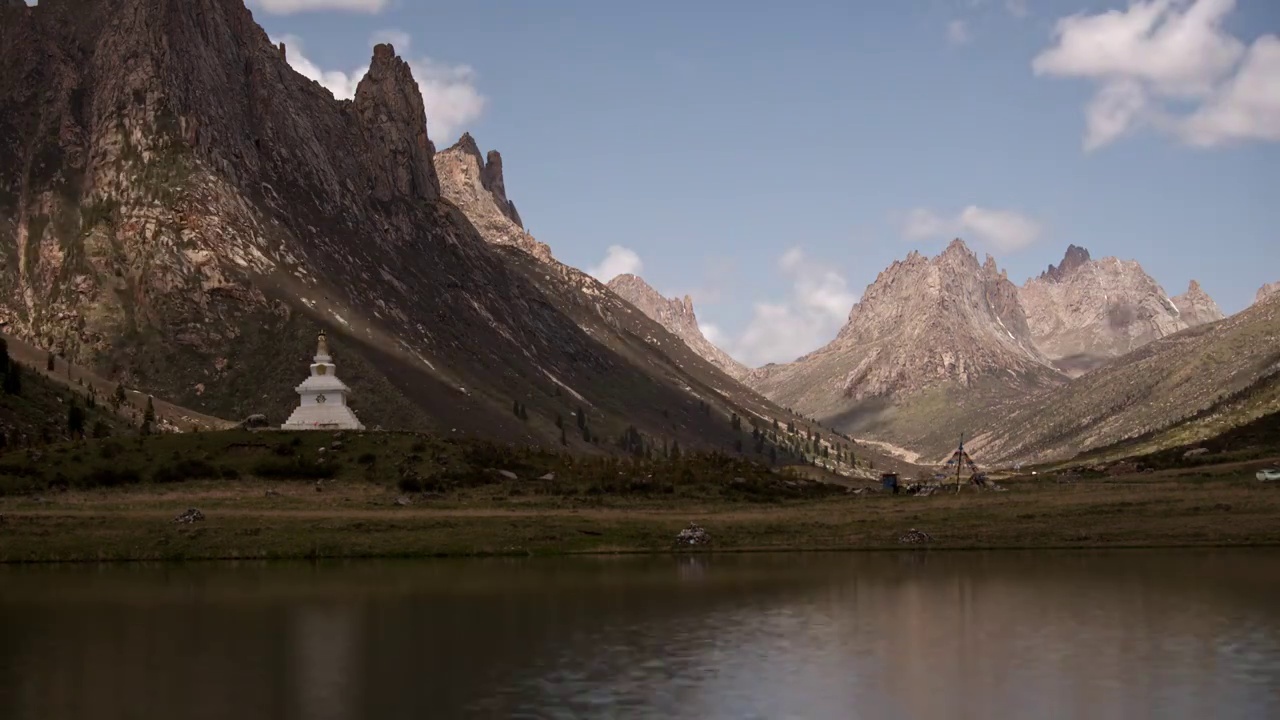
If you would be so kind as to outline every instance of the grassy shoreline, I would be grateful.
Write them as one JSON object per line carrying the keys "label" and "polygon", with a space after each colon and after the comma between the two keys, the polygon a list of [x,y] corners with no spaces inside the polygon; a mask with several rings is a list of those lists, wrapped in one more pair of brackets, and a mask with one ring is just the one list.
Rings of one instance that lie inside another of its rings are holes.
{"label": "grassy shoreline", "polygon": [[[1042,481],[1010,482],[1008,493],[968,491],[922,498],[869,493],[804,501],[747,505],[721,502],[531,502],[417,501],[409,507],[395,506],[396,492],[358,486],[315,492],[308,486],[283,487],[267,498],[260,484],[224,483],[160,493],[147,489],[63,494],[51,500],[6,498],[0,505],[0,563],[138,561],[459,557],[708,552],[1140,548],[1280,546],[1280,488],[1239,478],[1236,471],[1224,477],[1146,478],[1139,482],[1086,481],[1065,485]],[[712,535],[712,545],[694,548],[676,547],[674,537],[689,522],[698,522]],[[928,532],[934,540],[924,545],[901,544],[898,537],[912,527]],[[206,519],[190,524],[175,524],[172,519],[188,507],[200,508]]]}
{"label": "grassy shoreline", "polygon": [[[1252,473],[1275,457],[1171,468],[1129,475],[1068,478],[1052,474],[1001,480],[1007,491],[945,490],[928,497],[892,496],[863,481],[819,482],[795,472],[716,455],[644,460],[576,457],[537,450],[410,434],[246,433],[231,432],[84,442],[0,456],[0,563],[501,556],[697,552],[1135,548],[1280,546],[1280,484],[1256,482]],[[675,536],[692,521],[710,533],[711,546],[676,547]],[[933,536],[926,545],[900,544],[900,536],[914,527]],[[201,510],[204,520],[185,525],[172,520],[190,507]]]}

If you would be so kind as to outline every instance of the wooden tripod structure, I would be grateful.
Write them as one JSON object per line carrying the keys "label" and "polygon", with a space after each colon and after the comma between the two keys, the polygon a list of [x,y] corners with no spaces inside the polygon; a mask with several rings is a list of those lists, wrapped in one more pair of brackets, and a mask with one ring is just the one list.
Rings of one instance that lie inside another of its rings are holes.
{"label": "wooden tripod structure", "polygon": [[967,470],[969,474],[969,482],[980,486],[985,480],[985,476],[964,449],[963,440],[963,435],[961,435],[959,446],[942,466],[938,474],[941,478],[950,478],[953,471],[956,484],[956,492],[958,493],[963,485],[963,474]]}

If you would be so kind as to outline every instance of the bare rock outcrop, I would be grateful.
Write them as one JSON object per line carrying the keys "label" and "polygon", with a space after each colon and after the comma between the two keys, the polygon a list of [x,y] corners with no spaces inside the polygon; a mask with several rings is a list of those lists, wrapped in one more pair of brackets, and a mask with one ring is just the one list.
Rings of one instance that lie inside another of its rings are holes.
{"label": "bare rock outcrop", "polygon": [[706,339],[698,324],[691,297],[687,295],[682,298],[666,298],[641,278],[632,274],[622,274],[606,283],[610,289],[686,343],[693,351],[732,377],[742,380],[750,370]]}
{"label": "bare rock outcrop", "polygon": [[1263,285],[1257,292],[1254,303],[1259,304],[1276,295],[1280,295],[1280,282],[1273,282]]}
{"label": "bare rock outcrop", "polygon": [[1019,290],[1019,299],[1025,311],[1035,346],[1067,374],[1077,376],[1149,342],[1193,326],[1221,318],[1222,314],[1210,297],[1195,283],[1180,298],[1182,307],[1136,262],[1110,257],[1094,260],[1085,249],[1071,244],[1059,265],[1028,281]]}
{"label": "bare rock outcrop", "polygon": [[752,374],[752,382],[771,399],[820,419],[841,417],[863,402],[876,399],[900,400],[939,386],[975,388],[994,378],[1012,393],[1025,392],[1061,381],[1061,376],[1035,346],[1014,285],[989,256],[983,265],[959,238],[937,256],[930,259],[914,251],[879,274],[851,310],[848,320],[832,343],[789,364],[768,366]]}
{"label": "bare rock outcrop", "polygon": [[1183,322],[1189,327],[1194,327],[1223,319],[1225,315],[1219,306],[1194,278],[1189,284],[1187,291],[1170,299],[1178,310]]}
{"label": "bare rock outcrop", "polygon": [[544,262],[552,261],[551,248],[537,240],[525,230],[513,203],[507,198],[501,156],[497,151],[490,151],[486,160],[471,133],[464,133],[457,143],[435,155],[433,160],[443,196],[460,209],[477,229],[485,240],[493,244],[517,247]]}
{"label": "bare rock outcrop", "polygon": [[421,94],[407,63],[397,55],[392,44],[380,44],[374,47],[373,59],[367,74],[358,84],[353,103],[354,109],[370,137],[375,154],[372,160],[379,171],[374,177],[374,198],[386,202],[397,196],[433,201],[441,193],[433,161],[435,149],[427,134],[427,122]]}

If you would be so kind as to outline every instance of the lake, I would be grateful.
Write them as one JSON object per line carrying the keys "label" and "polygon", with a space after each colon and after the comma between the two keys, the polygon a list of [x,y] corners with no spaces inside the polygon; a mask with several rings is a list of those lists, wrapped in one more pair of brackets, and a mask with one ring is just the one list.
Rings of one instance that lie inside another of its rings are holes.
{"label": "lake", "polygon": [[118,719],[595,718],[813,718],[817,719],[1112,718],[1280,718],[1280,551],[1189,551],[797,554],[540,559],[0,567],[0,717],[7,720]]}

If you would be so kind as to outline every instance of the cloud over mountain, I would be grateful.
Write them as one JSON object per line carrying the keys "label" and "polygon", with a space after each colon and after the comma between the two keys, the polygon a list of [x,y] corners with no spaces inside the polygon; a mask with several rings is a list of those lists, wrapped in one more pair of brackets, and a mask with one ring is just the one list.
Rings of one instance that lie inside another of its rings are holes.
{"label": "cloud over mountain", "polygon": [[[480,117],[488,101],[476,88],[476,72],[466,64],[450,65],[425,56],[411,57],[408,53],[411,46],[411,36],[395,29],[376,32],[370,40],[370,44],[390,42],[406,57],[423,98],[430,137],[439,145],[451,143],[466,126]],[[306,56],[304,40],[294,35],[286,35],[274,40],[285,42],[287,49],[287,59],[291,67],[304,76],[319,83],[340,99],[351,99],[366,69],[360,67],[349,72],[323,69]],[[341,0],[325,0],[336,3]]]}
{"label": "cloud over mountain", "polygon": [[[1053,32],[1054,43],[1031,61],[1035,75],[1089,79],[1098,87],[1085,109],[1086,129],[1083,146],[1086,151],[1095,150],[1141,129],[1150,128],[1169,134],[1188,144],[1205,147],[1250,140],[1280,141],[1280,96],[1273,79],[1280,75],[1280,36],[1263,34],[1249,46],[1228,32],[1223,25],[1235,6],[1235,0],[1146,0],[1131,4],[1127,9],[1088,14],[1081,13],[1058,19]],[[1174,107],[1189,107],[1190,111],[1178,112]]]}

